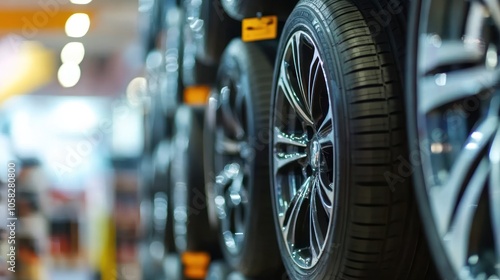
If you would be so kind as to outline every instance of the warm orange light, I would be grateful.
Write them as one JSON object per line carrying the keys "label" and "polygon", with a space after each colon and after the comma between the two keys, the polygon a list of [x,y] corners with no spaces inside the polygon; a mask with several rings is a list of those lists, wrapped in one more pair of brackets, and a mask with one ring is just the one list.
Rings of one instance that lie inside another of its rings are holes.
{"label": "warm orange light", "polygon": [[[67,20],[75,13],[75,10],[67,8],[57,4],[57,1],[53,1],[55,6],[46,7],[46,9],[35,9],[31,8],[21,9],[17,8],[9,9],[0,9],[0,34],[5,33],[15,33],[27,39],[32,39],[40,36],[40,32],[53,31],[60,31],[64,32]],[[89,15],[91,20],[94,15],[85,9],[85,13]]]}
{"label": "warm orange light", "polygon": [[53,74],[55,71],[54,54],[49,50],[45,48],[40,44],[35,42],[23,42],[15,60],[14,65],[0,65],[0,66],[10,70],[0,77],[0,103],[13,96],[23,94],[29,93],[49,83],[53,78]]}
{"label": "warm orange light", "polygon": [[199,86],[194,86],[188,87],[184,89],[184,103],[190,105],[203,105],[207,103],[210,92],[210,88],[209,86],[201,85],[197,85]]}
{"label": "warm orange light", "polygon": [[182,262],[186,267],[193,268],[205,268],[209,265],[210,261],[210,256],[208,253],[202,252],[184,252],[182,255]]}

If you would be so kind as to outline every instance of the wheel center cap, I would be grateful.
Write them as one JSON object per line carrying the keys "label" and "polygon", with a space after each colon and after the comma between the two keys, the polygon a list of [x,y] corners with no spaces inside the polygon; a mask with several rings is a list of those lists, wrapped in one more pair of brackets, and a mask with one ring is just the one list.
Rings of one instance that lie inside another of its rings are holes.
{"label": "wheel center cap", "polygon": [[319,141],[315,140],[313,140],[310,146],[309,163],[312,169],[316,171],[317,170],[318,170],[320,166],[320,162],[321,148]]}

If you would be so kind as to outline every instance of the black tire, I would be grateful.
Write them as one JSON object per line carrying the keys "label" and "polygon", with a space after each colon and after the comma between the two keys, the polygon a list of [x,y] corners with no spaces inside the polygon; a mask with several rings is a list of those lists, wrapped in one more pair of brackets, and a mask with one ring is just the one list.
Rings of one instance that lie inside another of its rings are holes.
{"label": "black tire", "polygon": [[216,67],[211,65],[207,65],[202,62],[196,58],[194,52],[184,49],[183,65],[182,74],[183,86],[188,87],[202,85],[212,85],[215,79],[216,73]]}
{"label": "black tire", "polygon": [[261,15],[276,15],[280,18],[286,18],[294,7],[298,0],[276,0],[272,1],[260,0],[220,0],[223,8],[228,15],[234,20],[241,21],[245,18],[249,18],[256,17],[260,14]]}
{"label": "black tire", "polygon": [[174,230],[176,250],[180,253],[187,251],[203,251],[217,253],[217,240],[215,234],[209,230],[208,218],[206,204],[206,198],[204,193],[203,146],[202,140],[203,126],[204,108],[200,107],[198,108],[182,106],[178,108],[175,118],[175,130],[173,148],[174,158],[172,162],[171,175],[172,180],[171,191],[171,199],[174,210]]}
{"label": "black tire", "polygon": [[163,55],[159,50],[154,50],[148,54],[146,65],[147,71],[147,98],[144,105],[145,111],[145,141],[144,150],[146,154],[152,155],[155,149],[160,142],[167,134],[167,120],[163,106],[162,97],[165,92],[163,92],[162,82],[164,79],[165,73],[163,69],[164,63]]}
{"label": "black tire", "polygon": [[153,184],[152,195],[153,213],[157,213],[155,211],[158,207],[165,208],[166,213],[164,221],[156,219],[156,214],[153,215],[153,227],[155,232],[157,232],[157,237],[156,239],[163,243],[165,253],[173,253],[176,251],[173,231],[173,209],[172,200],[170,196],[171,183],[172,153],[173,150],[171,141],[167,140],[162,140],[155,151],[154,171],[155,175]]}
{"label": "black tire", "polygon": [[158,207],[159,194],[163,194],[163,202],[167,202],[165,193],[158,190],[160,186],[161,174],[150,156],[145,156],[142,160],[140,168],[141,180],[141,185],[139,191],[139,198],[141,202],[141,235],[140,250],[143,279],[155,279],[155,275],[162,273],[162,266],[161,261],[165,252],[165,245],[163,242],[163,238],[165,231],[165,227],[161,228],[164,221],[158,221],[153,214],[155,207]]}
{"label": "black tire", "polygon": [[[268,166],[269,156],[267,143],[268,139],[270,98],[272,79],[272,66],[257,44],[247,44],[235,38],[227,47],[222,57],[217,79],[215,93],[211,98],[209,108],[216,107],[212,112],[211,126],[207,127],[206,139],[207,159],[212,160],[205,165],[213,167],[207,170],[206,178],[210,181],[207,191],[214,200],[209,201],[210,209],[218,209],[219,224],[219,237],[224,257],[230,266],[247,276],[269,276],[281,272],[280,258],[273,227],[272,210],[270,195]],[[240,199],[233,200],[233,194]],[[229,148],[224,143],[234,146]],[[236,244],[231,244],[230,239]]]}
{"label": "black tire", "polygon": [[[168,178],[168,185],[166,189],[167,201],[167,217],[165,231],[164,240],[163,240],[166,252],[169,253],[176,253],[177,249],[175,244],[174,223],[174,203],[172,197],[172,190],[171,192],[172,187],[171,183],[172,183],[171,175],[172,171],[172,158],[167,170]],[[171,146],[170,154],[173,154],[173,150]]]}
{"label": "black tire", "polygon": [[[394,184],[387,180],[387,174],[399,172],[398,158],[408,153],[404,131],[405,121],[400,59],[404,50],[404,27],[399,20],[399,16],[404,16],[405,10],[403,6],[389,7],[387,1],[307,0],[299,3],[291,14],[282,34],[274,77],[272,113],[271,165],[274,217],[283,262],[291,279],[425,279],[430,272],[426,245],[420,233],[420,225],[411,187],[411,179]],[[373,28],[380,13],[388,13],[389,8],[400,8],[398,16],[393,14],[388,21]],[[301,88],[303,79],[307,85]]]}
{"label": "black tire", "polygon": [[203,25],[196,37],[197,51],[196,56],[199,61],[207,65],[218,65],[223,52],[228,43],[234,38],[240,34],[241,30],[241,23],[230,18],[228,16],[222,8],[220,0],[202,0],[200,18],[203,22]]}
{"label": "black tire", "polygon": [[[493,19],[497,13],[497,1],[474,2],[417,0],[412,3],[408,51],[407,84],[408,133],[412,150],[410,159],[418,203],[433,257],[443,279],[500,279],[500,159],[500,118],[499,67],[497,62],[500,43],[499,37],[500,23]],[[472,38],[477,43],[469,43]]]}
{"label": "black tire", "polygon": [[163,91],[161,95],[162,96],[161,100],[164,113],[168,120],[167,134],[171,136],[172,130],[173,116],[175,115],[175,111],[183,94],[183,90],[181,78],[182,56],[183,54],[181,50],[182,26],[181,22],[183,15],[180,8],[170,8],[168,14],[169,20],[166,35],[166,40],[165,44],[166,48],[165,55],[165,74],[162,86]]}

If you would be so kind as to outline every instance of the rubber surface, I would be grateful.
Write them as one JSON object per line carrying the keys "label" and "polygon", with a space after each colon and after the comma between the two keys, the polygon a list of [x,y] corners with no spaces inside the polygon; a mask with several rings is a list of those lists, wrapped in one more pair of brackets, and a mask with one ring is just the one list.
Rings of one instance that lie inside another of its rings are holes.
{"label": "rubber surface", "polygon": [[177,111],[175,119],[174,154],[171,171],[172,184],[171,191],[171,200],[174,207],[174,231],[176,248],[179,253],[186,251],[204,251],[218,255],[216,233],[209,231],[208,217],[206,205],[206,197],[204,193],[203,148],[202,138],[204,109],[203,107],[195,107],[181,106]]}

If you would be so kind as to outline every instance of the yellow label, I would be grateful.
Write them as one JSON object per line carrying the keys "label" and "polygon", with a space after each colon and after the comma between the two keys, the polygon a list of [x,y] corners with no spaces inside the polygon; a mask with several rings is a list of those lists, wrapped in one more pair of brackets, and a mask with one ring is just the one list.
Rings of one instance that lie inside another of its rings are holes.
{"label": "yellow label", "polygon": [[210,86],[198,85],[197,86],[193,86],[187,87],[184,90],[184,103],[190,105],[203,105],[207,103],[209,95],[210,95]]}
{"label": "yellow label", "polygon": [[265,16],[260,18],[251,18],[243,19],[242,26],[242,40],[245,42],[275,39],[277,36],[277,31],[278,23],[277,16]]}

